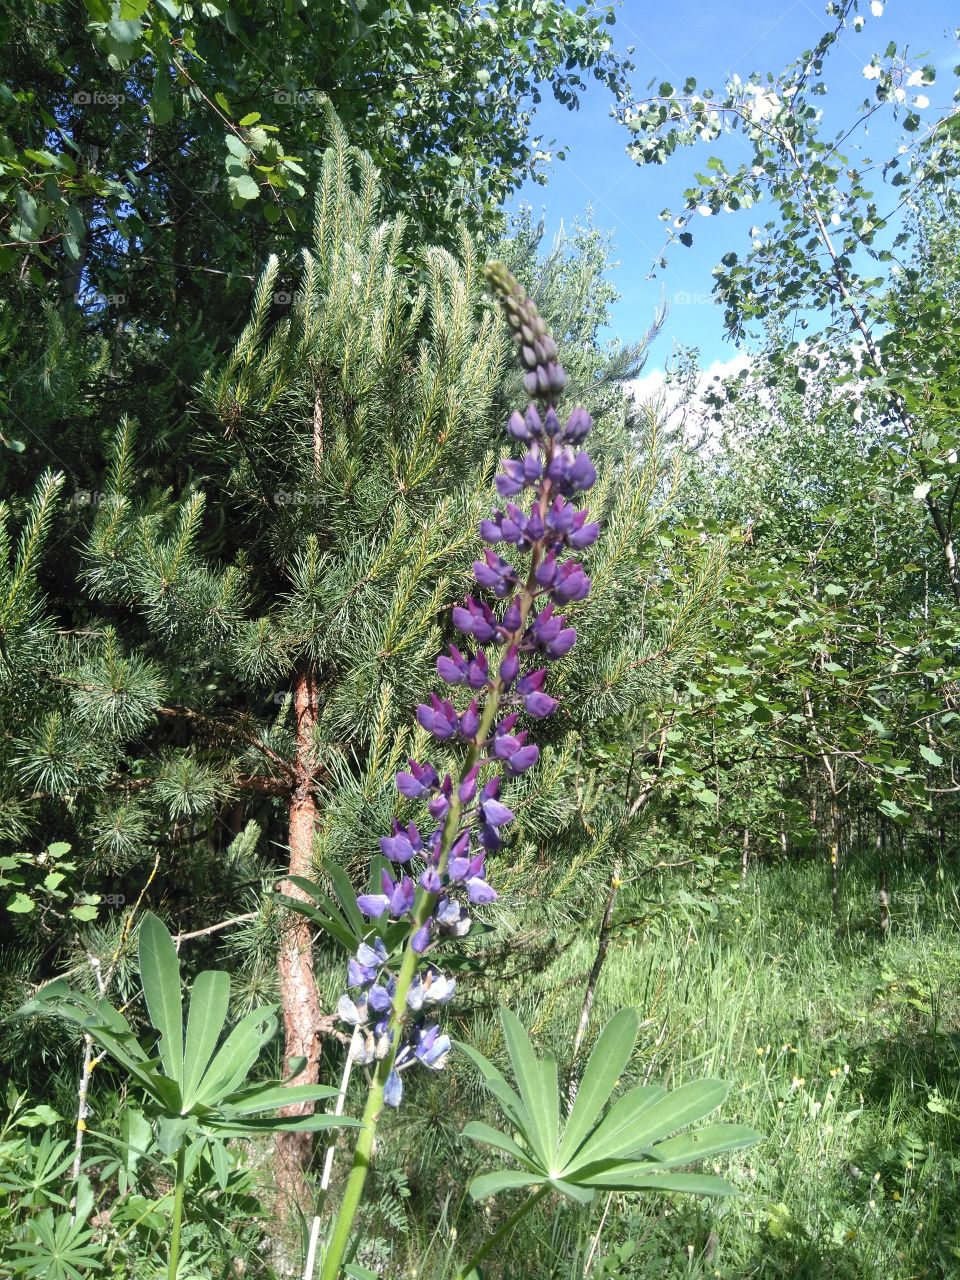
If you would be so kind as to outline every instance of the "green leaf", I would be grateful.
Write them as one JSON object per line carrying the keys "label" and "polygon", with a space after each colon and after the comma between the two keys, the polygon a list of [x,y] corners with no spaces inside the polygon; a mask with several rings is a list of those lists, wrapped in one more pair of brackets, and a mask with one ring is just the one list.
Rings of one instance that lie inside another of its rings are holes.
{"label": "green leaf", "polygon": [[200,1081],[209,1064],[226,1021],[230,995],[230,976],[224,971],[203,971],[196,977],[191,992],[184,1052],[182,1093],[184,1110],[189,1109],[193,1104]]}
{"label": "green leaf", "polygon": [[707,1196],[738,1195],[737,1188],[725,1180],[712,1175],[686,1173],[667,1173],[660,1175],[653,1173],[630,1172],[631,1164],[625,1161],[621,1172],[612,1170],[607,1174],[591,1179],[591,1185],[608,1191],[619,1190],[627,1192],[648,1189],[660,1192],[677,1192]]}
{"label": "green leaf", "polygon": [[342,866],[330,862],[324,868],[333,888],[334,894],[345,916],[359,939],[368,931],[368,926],[357,905],[355,892],[349,877]]}
{"label": "green leaf", "polygon": [[691,1163],[751,1145],[757,1141],[760,1135],[752,1129],[742,1125],[719,1123],[706,1126],[656,1143],[652,1151],[660,1167],[672,1167]]}
{"label": "green leaf", "polygon": [[532,1163],[529,1154],[521,1148],[514,1139],[482,1122],[473,1121],[465,1125],[461,1135],[473,1140],[502,1151],[512,1156],[527,1168],[532,1168]]}
{"label": "green leaf", "polygon": [[261,1050],[276,1031],[275,1006],[267,1006],[250,1012],[237,1023],[209,1066],[196,1093],[195,1104],[214,1106],[236,1091],[245,1080]]}
{"label": "green leaf", "polygon": [[255,1118],[239,1118],[235,1121],[228,1118],[204,1119],[206,1125],[227,1136],[241,1137],[248,1136],[252,1133],[291,1132],[318,1132],[341,1127],[360,1127],[362,1123],[361,1119],[329,1114],[316,1114],[306,1116]]}
{"label": "green leaf", "polygon": [[223,1099],[224,1106],[229,1106],[231,1113],[239,1116],[286,1106],[296,1103],[323,1100],[336,1096],[339,1091],[336,1087],[318,1084],[288,1085],[269,1083],[253,1089],[229,1096]]}
{"label": "green leaf", "polygon": [[172,119],[174,112],[170,87],[169,67],[165,63],[158,66],[155,74],[149,106],[151,117],[154,123],[162,126]]}
{"label": "green leaf", "polygon": [[32,898],[21,892],[16,892],[7,904],[7,910],[14,913],[21,914],[32,912],[36,905]]}
{"label": "green leaf", "polygon": [[558,1150],[558,1163],[562,1169],[587,1136],[607,1103],[632,1053],[639,1025],[639,1018],[635,1009],[627,1007],[619,1011],[604,1027],[585,1068]]}
{"label": "green leaf", "polygon": [[919,748],[920,755],[930,764],[936,767],[943,765],[943,759],[936,751],[929,747],[921,744]]}
{"label": "green leaf", "polygon": [[481,1052],[465,1042],[455,1041],[456,1047],[468,1057],[480,1071],[486,1087],[498,1100],[505,1111],[519,1128],[524,1129],[529,1128],[529,1119],[521,1098],[510,1086],[500,1071]]}
{"label": "green leaf", "polygon": [[581,1185],[559,1178],[551,1179],[551,1184],[557,1191],[580,1204],[590,1204],[597,1193],[590,1187]]}
{"label": "green leaf", "polygon": [[187,1118],[165,1116],[160,1118],[157,1124],[157,1146],[166,1156],[174,1156],[182,1144],[191,1123]]}
{"label": "green leaf", "polygon": [[546,1169],[552,1167],[556,1156],[556,1145],[550,1146],[551,1129],[550,1110],[554,1104],[554,1100],[543,1096],[543,1077],[528,1034],[519,1019],[508,1008],[501,1008],[500,1017],[518,1089],[532,1129],[525,1135]]}
{"label": "green leaf", "polygon": [[480,1200],[505,1190],[511,1190],[531,1186],[541,1186],[548,1179],[519,1170],[501,1170],[476,1177],[469,1185],[469,1193],[472,1199]]}
{"label": "green leaf", "polygon": [[141,978],[147,1006],[153,1025],[160,1033],[159,1051],[166,1074],[181,1087],[183,1082],[183,1018],[180,967],[175,945],[170,934],[161,922],[152,912],[147,912],[141,924],[139,934],[139,954]]}
{"label": "green leaf", "polygon": [[254,200],[259,198],[260,193],[260,189],[257,183],[248,173],[244,175],[230,180],[232,188],[239,197],[244,200]]}

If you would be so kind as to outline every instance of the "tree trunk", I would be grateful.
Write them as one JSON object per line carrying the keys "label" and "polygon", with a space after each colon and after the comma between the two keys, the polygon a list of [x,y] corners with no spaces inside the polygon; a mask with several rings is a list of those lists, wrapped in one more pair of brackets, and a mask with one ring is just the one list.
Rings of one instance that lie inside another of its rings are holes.
{"label": "tree trunk", "polygon": [[745,884],[748,878],[749,864],[749,856],[750,836],[749,829],[745,827],[743,833],[741,864],[741,883]]}
{"label": "tree trunk", "polygon": [[[311,923],[303,916],[290,912],[284,922],[278,964],[279,986],[285,1037],[284,1049],[285,1063],[294,1057],[307,1060],[290,1084],[315,1084],[319,1076],[321,1010],[314,972]],[[318,714],[316,671],[309,663],[297,673],[294,697],[296,724],[296,775],[289,808],[289,876],[313,876],[313,841],[317,808],[313,791],[314,771],[313,737]],[[279,1133],[276,1138],[278,1180],[284,1205],[289,1210],[307,1205],[310,1195],[303,1176],[313,1152],[313,1135],[306,1133]],[[280,1109],[280,1116],[299,1116],[313,1112],[313,1103],[298,1103]],[[307,896],[287,878],[279,886],[280,893],[306,901]]]}
{"label": "tree trunk", "polygon": [[616,867],[611,877],[605,909],[599,926],[597,949],[593,965],[589,977],[581,1009],[571,1057],[571,1065],[575,1062],[583,1042],[589,1023],[597,986],[608,950],[614,911],[621,882],[619,874],[619,867]]}
{"label": "tree trunk", "polygon": [[836,793],[832,791],[830,801],[831,828],[830,851],[831,875],[831,899],[834,916],[838,918],[840,905],[839,868],[841,842],[843,825],[841,811]]}

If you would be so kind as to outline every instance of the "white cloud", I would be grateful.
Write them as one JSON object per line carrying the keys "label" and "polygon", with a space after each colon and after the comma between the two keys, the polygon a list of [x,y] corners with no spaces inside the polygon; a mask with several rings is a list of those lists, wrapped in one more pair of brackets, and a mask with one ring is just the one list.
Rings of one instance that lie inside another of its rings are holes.
{"label": "white cloud", "polygon": [[664,420],[668,428],[682,431],[690,441],[703,439],[704,435],[711,434],[705,419],[706,406],[704,402],[705,394],[715,381],[733,376],[751,365],[751,357],[745,353],[739,353],[726,360],[715,360],[698,376],[690,398],[686,399],[686,386],[680,382],[668,383],[664,369],[656,369],[627,384],[629,393],[639,402],[661,402]]}

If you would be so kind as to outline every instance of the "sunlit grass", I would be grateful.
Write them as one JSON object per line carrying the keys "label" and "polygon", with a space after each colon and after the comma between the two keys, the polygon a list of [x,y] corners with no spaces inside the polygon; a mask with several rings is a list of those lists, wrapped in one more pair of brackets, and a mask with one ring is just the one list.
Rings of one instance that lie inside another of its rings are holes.
{"label": "sunlit grass", "polygon": [[[591,1276],[678,1277],[928,1278],[960,1274],[960,1220],[955,1143],[960,1117],[960,917],[951,879],[929,865],[887,870],[894,921],[889,939],[882,936],[871,867],[846,875],[841,917],[833,921],[824,871],[814,863],[759,870],[717,920],[691,915],[654,937],[617,940],[611,947],[593,1015],[594,1029],[622,1004],[635,1004],[643,1020],[634,1067],[637,1075],[673,1085],[703,1075],[719,1075],[734,1085],[723,1118],[749,1123],[766,1136],[757,1146],[715,1165],[741,1189],[738,1198],[722,1202],[614,1198],[585,1212],[555,1205],[521,1229],[488,1277],[581,1277],[591,1257]],[[460,1237],[476,1232],[477,1213],[462,1202],[462,1187],[473,1156],[456,1142],[456,1131],[478,1100],[459,1070],[419,1091],[386,1140],[380,1164],[411,1173],[405,1230],[382,1242],[394,1273],[439,1279],[452,1274]],[[508,999],[530,1028],[565,1060],[596,942],[585,936]],[[493,1021],[478,1012],[469,1033],[487,1052],[498,1053]],[[495,1221],[505,1209],[497,1204],[488,1211]],[[412,1158],[408,1143],[421,1135]]]}

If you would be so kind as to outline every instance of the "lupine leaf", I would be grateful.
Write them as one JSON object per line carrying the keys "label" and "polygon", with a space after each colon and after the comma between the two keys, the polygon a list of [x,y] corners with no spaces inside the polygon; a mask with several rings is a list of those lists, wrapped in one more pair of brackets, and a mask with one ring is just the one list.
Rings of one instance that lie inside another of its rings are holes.
{"label": "lupine leaf", "polygon": [[551,1169],[555,1167],[559,1136],[560,1110],[560,1096],[557,1065],[554,1055],[546,1055],[538,1064],[542,1087],[540,1095],[543,1107],[545,1131],[545,1147],[549,1156]]}
{"label": "lupine leaf", "polygon": [[272,1036],[276,1028],[275,1006],[267,1006],[252,1011],[238,1022],[217,1053],[206,1072],[196,1095],[196,1102],[209,1106],[214,1105],[240,1087],[264,1045]]}
{"label": "lupine leaf", "polygon": [[520,1098],[512,1088],[497,1067],[478,1050],[465,1042],[457,1041],[455,1046],[462,1052],[477,1066],[484,1078],[485,1086],[498,1100],[508,1114],[521,1129],[528,1128],[529,1120],[525,1108]]}
{"label": "lupine leaf", "polygon": [[586,1065],[558,1150],[558,1163],[562,1169],[587,1136],[605,1106],[631,1055],[636,1038],[639,1022],[636,1010],[628,1007],[620,1010],[605,1026]]}
{"label": "lupine leaf", "polygon": [[189,1108],[193,1102],[196,1090],[213,1054],[226,1021],[230,992],[230,976],[224,971],[204,971],[197,975],[192,988],[188,1013],[184,1055],[182,1095],[184,1108]]}
{"label": "lupine leaf", "polygon": [[593,1200],[596,1193],[591,1187],[574,1183],[560,1178],[553,1178],[550,1183],[557,1191],[580,1204],[588,1204]]}
{"label": "lupine leaf", "polygon": [[362,1123],[361,1119],[322,1113],[304,1116],[253,1118],[248,1117],[238,1118],[235,1123],[229,1119],[212,1118],[204,1120],[204,1124],[226,1136],[243,1137],[253,1132],[316,1132],[339,1127],[359,1127]]}
{"label": "lupine leaf", "polygon": [[472,1199],[479,1200],[491,1195],[497,1194],[501,1191],[543,1185],[547,1178],[520,1170],[499,1170],[474,1178],[469,1185],[469,1193]]}
{"label": "lupine leaf", "polygon": [[356,894],[345,870],[336,863],[328,863],[324,868],[330,880],[335,896],[349,923],[358,937],[362,937],[366,931],[367,925],[356,904]]}
{"label": "lupine leaf", "polygon": [[527,1168],[535,1167],[529,1153],[523,1150],[514,1139],[482,1122],[474,1121],[468,1123],[462,1131],[462,1136],[503,1151],[511,1155]]}
{"label": "lupine leaf", "polygon": [[729,1087],[722,1081],[709,1079],[696,1081],[653,1099],[648,1086],[633,1090],[618,1101],[566,1168],[567,1175],[598,1161],[624,1157],[643,1150],[680,1127],[700,1119],[717,1108],[726,1097]]}
{"label": "lupine leaf", "polygon": [[303,1101],[318,1101],[337,1095],[338,1091],[336,1087],[318,1084],[288,1085],[269,1083],[262,1086],[231,1095],[223,1100],[224,1106],[228,1106],[232,1114],[244,1115],[260,1111],[265,1111]]}
{"label": "lupine leaf", "polygon": [[555,1158],[557,1147],[549,1147],[550,1125],[547,1107],[542,1095],[542,1082],[539,1063],[527,1032],[516,1016],[509,1009],[501,1008],[500,1017],[519,1092],[531,1124],[531,1129],[526,1135],[532,1147],[543,1163],[544,1168],[550,1168]]}
{"label": "lupine leaf", "polygon": [[141,924],[139,935],[139,951],[141,978],[147,1006],[153,1026],[160,1032],[159,1050],[166,1074],[181,1086],[183,1078],[183,1022],[180,967],[173,939],[161,922],[152,912],[147,912]]}
{"label": "lupine leaf", "polygon": [[[314,886],[316,891],[311,894],[315,901],[309,903],[283,894],[277,894],[275,900],[288,909],[303,915],[312,921],[349,951],[353,951],[357,944],[357,938],[346,922],[336,910],[334,903],[323,895],[319,889]],[[291,881],[303,888],[312,883],[299,877],[291,877]]]}
{"label": "lupine leaf", "polygon": [[733,1124],[715,1124],[697,1129],[656,1143],[652,1153],[661,1167],[676,1167],[750,1145],[759,1139],[759,1133],[745,1126]]}
{"label": "lupine leaf", "polygon": [[663,1192],[676,1192],[713,1196],[737,1194],[737,1188],[727,1181],[714,1175],[666,1172],[662,1174],[646,1172],[631,1172],[631,1163],[625,1162],[621,1173],[613,1171],[590,1179],[588,1184],[602,1190],[634,1191],[647,1189]]}

